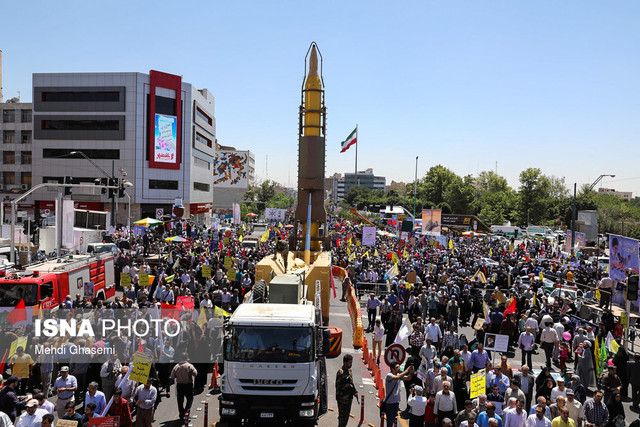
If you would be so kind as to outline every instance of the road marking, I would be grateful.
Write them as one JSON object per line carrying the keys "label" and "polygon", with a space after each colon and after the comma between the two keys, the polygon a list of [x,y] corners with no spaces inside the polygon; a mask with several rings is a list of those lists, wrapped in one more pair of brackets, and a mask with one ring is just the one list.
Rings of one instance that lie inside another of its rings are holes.
{"label": "road marking", "polygon": [[375,384],[373,380],[369,378],[364,378],[363,376],[362,381],[362,383],[365,385],[369,385],[374,386]]}

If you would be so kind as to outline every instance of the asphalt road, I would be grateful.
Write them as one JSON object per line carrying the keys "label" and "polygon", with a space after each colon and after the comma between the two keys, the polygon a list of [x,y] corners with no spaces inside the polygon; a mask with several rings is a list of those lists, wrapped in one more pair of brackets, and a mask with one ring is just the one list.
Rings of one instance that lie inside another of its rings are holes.
{"label": "asphalt road", "polygon": [[[331,299],[330,319],[330,326],[341,328],[343,332],[342,355],[328,360],[329,388],[330,400],[329,405],[330,411],[319,419],[318,427],[337,426],[337,406],[335,400],[335,374],[342,364],[342,356],[347,353],[354,354],[354,363],[352,368],[355,384],[360,395],[364,395],[364,421],[360,423],[361,415],[361,407],[354,399],[351,410],[351,418],[348,425],[379,426],[380,422],[378,407],[377,390],[374,386],[371,373],[366,367],[362,359],[362,351],[353,347],[350,318],[347,310],[346,303],[340,301],[339,297]],[[197,426],[204,426],[204,401],[209,402],[209,425],[214,425],[218,427],[225,427],[223,423],[218,423],[218,394],[205,390],[195,397],[192,412],[193,418],[190,425]],[[176,427],[182,425],[178,420],[178,413],[175,395],[169,399],[163,396],[162,400],[156,412],[154,425],[165,427]],[[542,351],[533,356],[533,367],[537,372],[544,364],[544,355]],[[629,399],[624,404],[627,422],[638,418],[638,413],[631,412]],[[520,368],[520,352],[516,351],[515,355],[511,354],[509,362],[515,370]],[[469,327],[465,327],[459,330],[472,340],[473,330]],[[398,418],[398,426],[408,427],[408,421]],[[382,374],[388,373],[388,367],[381,361]],[[364,309],[363,325],[367,327],[366,311]],[[494,361],[499,362],[499,354],[494,354]],[[406,406],[403,393],[403,401],[400,407],[402,409]],[[372,341],[371,334],[367,334],[368,342]],[[365,299],[363,297],[360,304],[364,306]]]}

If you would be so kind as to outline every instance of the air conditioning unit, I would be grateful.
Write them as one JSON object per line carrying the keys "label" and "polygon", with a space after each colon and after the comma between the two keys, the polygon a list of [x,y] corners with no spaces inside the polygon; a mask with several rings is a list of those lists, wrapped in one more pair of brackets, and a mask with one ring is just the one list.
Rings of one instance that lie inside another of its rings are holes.
{"label": "air conditioning unit", "polygon": [[27,184],[21,184],[21,189],[23,190],[27,190],[31,187]]}

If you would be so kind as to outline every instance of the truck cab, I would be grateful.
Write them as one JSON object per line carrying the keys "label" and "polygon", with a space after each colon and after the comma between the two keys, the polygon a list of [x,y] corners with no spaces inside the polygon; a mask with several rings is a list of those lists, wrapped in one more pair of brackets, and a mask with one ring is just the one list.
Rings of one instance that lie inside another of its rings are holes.
{"label": "truck cab", "polygon": [[325,356],[328,346],[322,326],[320,310],[311,304],[256,304],[240,304],[230,318],[224,342],[224,373],[221,379],[220,412],[221,420],[233,423],[249,420],[261,422],[292,421],[297,425],[315,425],[317,418],[326,412],[328,391]]}

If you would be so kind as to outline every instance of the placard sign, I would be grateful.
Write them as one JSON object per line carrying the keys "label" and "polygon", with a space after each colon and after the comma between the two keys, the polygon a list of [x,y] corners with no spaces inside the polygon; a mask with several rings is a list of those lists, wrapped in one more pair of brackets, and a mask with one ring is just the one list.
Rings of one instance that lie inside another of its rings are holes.
{"label": "placard sign", "polygon": [[366,246],[374,246],[375,244],[376,231],[376,227],[369,226],[365,226],[362,230],[362,244]]}
{"label": "placard sign", "polygon": [[473,399],[477,397],[481,394],[485,392],[486,385],[485,370],[483,369],[476,373],[471,375],[470,380],[470,398]]}
{"label": "placard sign", "polygon": [[133,356],[133,369],[129,377],[130,380],[144,384],[147,380],[149,376],[150,371],[153,360],[153,356],[145,353],[137,352]]}
{"label": "placard sign", "polygon": [[486,333],[485,338],[484,349],[491,351],[506,352],[508,349],[509,340],[509,336],[507,335],[494,334]]}

